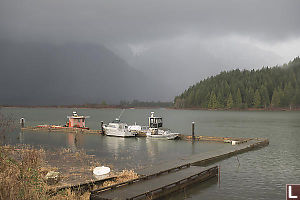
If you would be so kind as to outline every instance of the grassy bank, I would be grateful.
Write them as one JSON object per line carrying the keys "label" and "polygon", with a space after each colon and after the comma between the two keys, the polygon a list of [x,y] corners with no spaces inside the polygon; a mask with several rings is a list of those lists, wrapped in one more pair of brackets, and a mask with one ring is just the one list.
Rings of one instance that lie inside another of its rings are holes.
{"label": "grassy bank", "polygon": [[[53,167],[49,166],[45,159],[49,153],[42,149],[35,149],[30,147],[0,146],[0,199],[49,199],[53,200],[58,199],[89,199],[90,191],[83,193],[80,191],[72,191],[69,189],[58,192],[55,196],[50,196],[47,192],[55,186],[47,184],[44,177],[50,171],[54,169]],[[112,181],[107,181],[99,186],[95,186],[95,189],[126,181],[137,178],[137,174],[130,170],[125,170],[121,172],[115,172],[114,174],[117,178]],[[72,156],[75,160],[84,157],[83,152],[79,155]],[[64,153],[71,154],[68,150],[60,154],[64,155]],[[65,161],[70,159],[70,157],[64,156]],[[62,168],[56,167],[55,169],[59,171]],[[89,169],[91,174],[93,172]]]}

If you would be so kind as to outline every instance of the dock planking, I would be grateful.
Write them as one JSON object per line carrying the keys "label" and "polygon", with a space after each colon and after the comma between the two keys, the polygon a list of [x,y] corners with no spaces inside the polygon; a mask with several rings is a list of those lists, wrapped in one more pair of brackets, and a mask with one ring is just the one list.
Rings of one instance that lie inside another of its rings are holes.
{"label": "dock planking", "polygon": [[90,199],[97,200],[108,200],[112,199],[116,200],[129,199],[153,199],[161,197],[166,195],[170,193],[181,189],[187,186],[196,182],[201,182],[213,177],[217,176],[218,172],[217,166],[209,168],[191,166],[189,167],[166,173],[145,179],[141,178],[140,181],[135,182],[131,184],[114,189],[112,189],[105,191],[98,190],[91,193]]}
{"label": "dock planking", "polygon": [[[146,198],[154,198],[162,196],[182,188],[194,182],[199,182],[204,181],[209,177],[213,176],[215,174],[209,172],[209,169],[196,173],[193,166],[204,166],[225,158],[257,148],[268,145],[269,143],[268,139],[260,138],[241,138],[225,137],[203,136],[195,136],[193,141],[191,136],[180,135],[180,139],[195,142],[201,145],[201,142],[221,142],[227,143],[233,141],[238,141],[237,145],[226,144],[223,148],[220,148],[213,151],[205,152],[195,155],[179,158],[175,160],[164,162],[141,169],[135,171],[142,177],[143,182],[132,181],[128,184],[121,184],[121,186],[116,189],[112,187],[103,194],[108,195],[107,198],[102,196],[102,192],[96,191],[92,191],[90,199],[137,199],[137,197]],[[44,128],[28,127],[21,130],[50,131],[77,132],[84,133],[94,133],[101,134],[102,130],[80,130],[73,128],[66,128],[62,129],[52,128]],[[147,135],[140,134],[139,137],[144,137]],[[149,179],[144,179],[143,177],[152,177]],[[152,187],[152,184],[159,187]],[[198,170],[204,169],[199,167],[198,167]],[[183,181],[183,184],[177,184]],[[195,176],[197,178],[190,178]],[[128,188],[132,188],[129,191]],[[123,198],[123,197],[127,195],[127,197]]]}
{"label": "dock planking", "polygon": [[[221,159],[234,155],[248,151],[254,148],[258,148],[258,147],[267,145],[269,140],[265,139],[252,139],[248,141],[237,145],[229,145],[231,144],[226,145],[222,148],[217,149],[213,151],[206,152],[190,156],[179,158],[176,160],[160,163],[159,165],[151,166],[149,166],[135,171],[140,175],[142,175],[146,176],[151,174],[162,173],[178,168],[183,168],[192,165],[205,165],[209,163],[215,162]],[[202,144],[197,144],[200,145]]]}
{"label": "dock planking", "polygon": [[[268,139],[257,138],[253,138],[236,145],[231,145],[229,144],[222,148],[212,151],[186,157],[175,160],[162,163],[154,166],[150,166],[136,171],[141,176],[143,181],[136,180],[131,183],[122,185],[119,187],[111,187],[106,191],[97,190],[91,193],[90,199],[106,199],[104,200],[113,199],[153,199],[158,198],[185,187],[196,182],[200,182],[217,175],[218,171],[217,166],[209,169],[201,167],[195,167],[195,165],[206,165],[213,162],[241,153],[265,146],[269,144]],[[190,177],[194,177],[198,176],[197,180]],[[202,172],[198,173],[194,170],[199,170]],[[181,182],[185,182],[182,185]]]}

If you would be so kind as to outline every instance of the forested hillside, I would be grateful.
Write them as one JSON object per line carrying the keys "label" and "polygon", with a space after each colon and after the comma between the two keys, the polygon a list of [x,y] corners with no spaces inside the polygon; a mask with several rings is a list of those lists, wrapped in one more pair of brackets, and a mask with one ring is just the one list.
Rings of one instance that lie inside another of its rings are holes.
{"label": "forested hillside", "polygon": [[296,57],[295,59],[287,64],[270,68],[269,67],[265,67],[259,70],[245,70],[241,71],[238,69],[226,72],[224,72],[201,81],[182,93],[180,96],[176,96],[174,100],[176,108],[191,108],[195,107],[212,109],[223,108],[227,109],[236,108],[270,108],[289,107],[300,106],[300,58]]}

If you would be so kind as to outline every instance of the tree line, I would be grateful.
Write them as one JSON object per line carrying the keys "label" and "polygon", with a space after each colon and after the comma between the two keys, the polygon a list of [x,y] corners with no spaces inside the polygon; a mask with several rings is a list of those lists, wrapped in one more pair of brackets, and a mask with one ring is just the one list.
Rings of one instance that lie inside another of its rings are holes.
{"label": "tree line", "polygon": [[165,107],[165,108],[169,107],[173,107],[173,103],[171,102],[166,102],[156,101],[158,102],[152,101],[144,101],[135,100],[131,101],[120,101],[120,107],[124,108],[137,107]]}
{"label": "tree line", "polygon": [[270,108],[291,107],[300,105],[300,58],[296,57],[294,60],[281,66],[269,67],[264,67],[258,70],[237,70],[225,71],[215,76],[212,76],[195,84],[174,99],[174,106],[177,108],[191,108],[195,107],[213,109],[225,109],[238,108],[242,109],[251,108]]}

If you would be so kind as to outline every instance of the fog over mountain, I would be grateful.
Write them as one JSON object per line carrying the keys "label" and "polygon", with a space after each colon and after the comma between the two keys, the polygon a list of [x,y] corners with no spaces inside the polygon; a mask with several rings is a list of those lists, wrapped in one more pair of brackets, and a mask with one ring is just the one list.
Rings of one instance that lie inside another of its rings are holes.
{"label": "fog over mountain", "polygon": [[[0,57],[1,87],[0,104],[23,102],[29,104],[49,104],[59,102],[70,104],[80,102],[91,102],[98,103],[104,100],[115,103],[124,100],[130,99],[172,101],[175,96],[182,93],[184,89],[205,78],[225,70],[236,69],[256,69],[265,66],[280,65],[300,55],[300,28],[299,24],[300,14],[300,1],[296,0],[230,0],[226,1],[214,0],[167,0],[163,1],[129,0],[125,1],[113,0],[25,0],[0,0],[0,27],[1,53]],[[68,83],[78,84],[71,89]],[[18,89],[20,82],[24,86],[22,90]]]}
{"label": "fog over mountain", "polygon": [[[99,45],[76,44],[54,45],[43,43],[15,43],[4,41],[0,41],[0,63],[2,73],[0,75],[0,103],[14,105],[60,105],[90,103],[100,103],[104,101],[111,103],[119,103],[120,100],[131,100],[135,99],[148,100],[155,99],[163,97],[163,93],[159,91],[155,91],[159,85],[141,72],[129,66],[125,61],[103,46]],[[163,86],[159,87],[164,90]]]}

